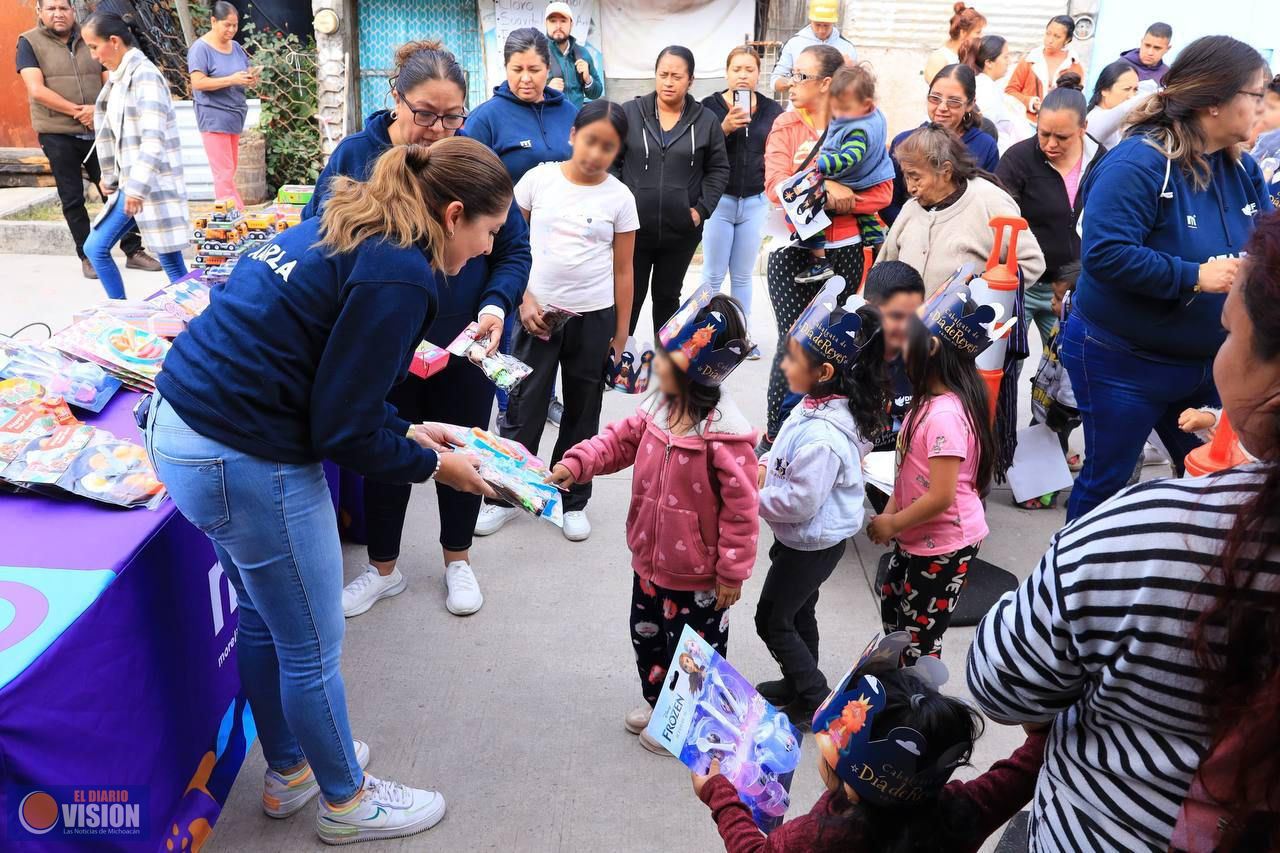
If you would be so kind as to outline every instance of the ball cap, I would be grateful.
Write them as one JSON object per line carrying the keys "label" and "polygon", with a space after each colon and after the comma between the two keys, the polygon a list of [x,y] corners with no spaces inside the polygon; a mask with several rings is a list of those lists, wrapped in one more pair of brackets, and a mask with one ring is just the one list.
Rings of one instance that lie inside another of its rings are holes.
{"label": "ball cap", "polygon": [[574,17],[571,7],[568,3],[557,0],[556,2],[552,2],[547,5],[544,15],[544,21],[554,14],[559,14],[564,16],[572,21]]}
{"label": "ball cap", "polygon": [[839,24],[839,5],[838,0],[810,0],[808,7],[808,20],[813,22]]}

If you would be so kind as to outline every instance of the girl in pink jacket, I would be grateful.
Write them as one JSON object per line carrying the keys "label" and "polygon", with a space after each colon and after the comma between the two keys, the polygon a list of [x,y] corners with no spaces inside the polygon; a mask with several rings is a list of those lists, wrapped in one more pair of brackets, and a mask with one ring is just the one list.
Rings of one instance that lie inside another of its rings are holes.
{"label": "girl in pink jacket", "polygon": [[652,752],[667,755],[667,750],[644,733],[685,623],[691,626],[722,655],[727,654],[728,608],[737,601],[755,562],[759,532],[754,432],[740,411],[720,390],[720,384],[752,351],[741,306],[732,298],[701,289],[662,327],[654,374],[660,387],[630,418],[609,425],[602,433],[571,448],[553,468],[552,482],[563,486],[633,467],[633,492],[625,529],[635,575],[632,598],[631,631],[645,705],[627,714],[624,725]]}

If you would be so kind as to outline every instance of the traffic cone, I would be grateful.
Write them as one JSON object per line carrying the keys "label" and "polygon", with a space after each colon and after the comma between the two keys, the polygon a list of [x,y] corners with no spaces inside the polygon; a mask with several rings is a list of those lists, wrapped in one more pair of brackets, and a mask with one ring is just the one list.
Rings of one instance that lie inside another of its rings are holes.
{"label": "traffic cone", "polygon": [[1226,415],[1223,411],[1211,442],[1194,449],[1185,458],[1185,477],[1197,477],[1234,467],[1248,460]]}

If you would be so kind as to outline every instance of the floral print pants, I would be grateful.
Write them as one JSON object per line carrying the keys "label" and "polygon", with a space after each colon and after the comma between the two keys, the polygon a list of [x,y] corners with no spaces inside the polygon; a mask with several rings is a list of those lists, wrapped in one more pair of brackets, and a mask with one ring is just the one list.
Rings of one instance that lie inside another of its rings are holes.
{"label": "floral print pants", "polygon": [[631,634],[644,699],[652,706],[656,703],[685,625],[689,625],[722,656],[727,656],[729,610],[715,610],[716,590],[682,591],[664,589],[634,574],[631,610]]}
{"label": "floral print pants", "polygon": [[912,644],[904,653],[909,663],[923,656],[941,657],[943,634],[948,627],[964,586],[970,562],[977,554],[981,543],[966,546],[950,553],[933,556],[920,556],[907,553],[896,543],[880,591],[883,630],[886,635],[895,631],[908,631]]}

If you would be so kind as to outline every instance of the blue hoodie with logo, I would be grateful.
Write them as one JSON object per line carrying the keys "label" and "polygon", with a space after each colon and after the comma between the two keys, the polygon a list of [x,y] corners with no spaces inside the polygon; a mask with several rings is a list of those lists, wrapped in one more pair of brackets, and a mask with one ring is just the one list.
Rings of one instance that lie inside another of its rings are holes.
{"label": "blue hoodie with logo", "polygon": [[460,133],[484,143],[496,153],[507,168],[514,183],[518,183],[525,173],[541,163],[565,161],[572,157],[569,137],[578,109],[562,92],[549,88],[544,88],[544,100],[537,103],[522,102],[505,81],[493,89],[493,97],[473,109]]}
{"label": "blue hoodie with logo", "polygon": [[[498,307],[508,316],[512,315],[521,303],[531,267],[531,256],[527,224],[513,201],[508,218],[496,237],[491,254],[471,259],[456,276],[447,277],[440,273],[435,274],[440,303],[438,314],[426,338],[441,346],[447,345],[474,319],[481,308],[490,305]],[[389,135],[390,113],[384,110],[373,113],[367,118],[364,130],[345,137],[334,151],[317,181],[314,195],[302,214],[304,220],[318,216],[329,196],[329,182],[334,176],[343,175],[362,181],[367,180],[377,158],[392,144]]]}
{"label": "blue hoodie with logo", "polygon": [[1126,138],[1092,167],[1079,190],[1083,195],[1081,258],[1082,267],[1072,308],[1089,322],[1129,342],[1135,349],[1162,358],[1195,361],[1213,358],[1225,337],[1220,318],[1226,295],[1195,292],[1200,265],[1215,258],[1238,257],[1259,215],[1273,209],[1259,165],[1247,154],[1234,162],[1224,150],[1208,156],[1212,174],[1207,189],[1197,191],[1188,175],[1140,135]]}

